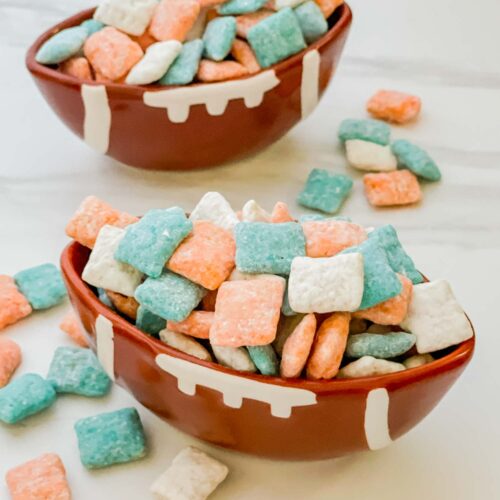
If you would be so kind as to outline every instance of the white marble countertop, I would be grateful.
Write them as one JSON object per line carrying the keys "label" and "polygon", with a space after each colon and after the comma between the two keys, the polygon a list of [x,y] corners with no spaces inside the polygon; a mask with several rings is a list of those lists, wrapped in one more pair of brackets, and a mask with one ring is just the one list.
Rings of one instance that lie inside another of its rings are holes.
{"label": "white marble countertop", "polygon": [[[305,122],[264,153],[252,159],[211,170],[188,173],[150,173],[123,167],[89,149],[63,126],[42,99],[24,67],[24,50],[40,31],[90,3],[84,0],[66,3],[53,0],[0,0],[0,221],[0,273],[10,273],[47,261],[56,262],[67,240],[62,229],[83,196],[93,193],[132,213],[141,213],[149,208],[179,204],[189,210],[206,190],[222,191],[236,208],[252,197],[270,209],[275,200],[285,200],[298,212],[295,199],[311,167],[324,167],[345,173],[345,160],[334,135],[342,118],[364,116],[364,102],[377,88],[390,87],[420,94],[425,105],[421,119],[414,126],[395,128],[393,135],[410,138],[428,149],[442,167],[443,182],[424,187],[424,202],[418,207],[382,210],[370,209],[362,193],[361,176],[350,170],[356,179],[355,190],[342,212],[367,225],[396,224],[402,239],[420,268],[431,277],[448,279],[474,323],[478,336],[477,355],[463,376],[439,406],[418,428],[384,450],[316,463],[282,463],[256,459],[200,445],[229,465],[232,473],[213,499],[384,499],[491,499],[500,497],[499,367],[500,335],[494,330],[498,295],[500,231],[500,66],[498,62],[500,4],[498,0],[417,2],[410,0],[351,1],[355,19],[342,63],[320,107]],[[152,447],[147,460],[98,472],[87,472],[79,462],[72,425],[78,418],[135,404],[131,396],[116,386],[109,397],[99,400],[63,396],[52,409],[14,428],[0,427],[0,477],[13,466],[47,451],[58,452],[66,465],[75,500],[119,498],[129,500],[148,498],[147,488],[181,448],[195,441],[176,431],[143,408],[139,409]],[[37,314],[2,333],[20,343],[25,357],[20,371],[46,372],[54,347],[68,342],[56,326],[69,304]],[[0,479],[0,499],[8,496]]]}

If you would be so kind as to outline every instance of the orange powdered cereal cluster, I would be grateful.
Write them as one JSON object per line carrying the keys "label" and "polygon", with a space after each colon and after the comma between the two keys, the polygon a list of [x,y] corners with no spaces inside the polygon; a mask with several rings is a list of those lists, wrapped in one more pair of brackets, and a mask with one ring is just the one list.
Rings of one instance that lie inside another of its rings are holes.
{"label": "orange powdered cereal cluster", "polygon": [[221,81],[229,79],[237,78],[248,75],[249,73],[248,69],[241,64],[234,61],[228,61],[216,62],[208,60],[202,60],[200,63],[197,76],[200,81],[209,83]]}
{"label": "orange powdered cereal cluster", "polygon": [[12,375],[19,365],[20,365],[22,358],[21,350],[18,344],[12,340],[7,338],[0,338],[0,388],[4,387],[9,381]]}
{"label": "orange powdered cereal cluster", "polygon": [[162,0],[155,9],[149,29],[150,34],[156,39],[161,41],[172,40],[184,41],[188,33],[193,26],[200,12],[201,7],[198,0]]}
{"label": "orange powdered cereal cluster", "polygon": [[110,290],[106,290],[106,294],[109,298],[114,306],[119,312],[132,319],[136,320],[137,316],[137,312],[139,307],[139,303],[137,301],[134,297],[128,297],[119,293]]}
{"label": "orange powdered cereal cluster", "polygon": [[64,317],[59,326],[61,330],[67,334],[73,341],[81,347],[89,347],[88,341],[85,335],[74,311],[69,311]]}
{"label": "orange powdered cereal cluster", "polygon": [[6,275],[0,275],[0,331],[7,326],[15,323],[21,319],[31,314],[32,308],[25,296],[19,291],[14,281],[14,279]]}
{"label": "orange powdered cereal cluster", "polygon": [[415,119],[419,115],[421,108],[421,101],[419,97],[397,91],[385,90],[381,90],[371,97],[367,103],[367,111],[375,118],[399,124],[403,124]]}
{"label": "orange powdered cereal cluster", "polygon": [[292,216],[286,203],[282,202],[277,202],[274,207],[272,211],[271,218],[271,223],[276,223],[293,222],[294,220]]}
{"label": "orange powdered cereal cluster", "polygon": [[235,60],[241,64],[247,69],[249,73],[256,73],[261,69],[255,56],[249,44],[242,40],[235,39],[232,46],[231,53]]}
{"label": "orange powdered cereal cluster", "polygon": [[91,80],[93,79],[90,65],[88,61],[85,57],[74,57],[60,64],[60,68],[61,72],[68,75],[81,79],[86,80]]}
{"label": "orange powdered cereal cluster", "polygon": [[412,204],[420,201],[422,196],[420,186],[415,175],[407,170],[398,170],[388,173],[366,174],[363,179],[366,197],[372,206],[388,206]]}
{"label": "orange powdered cereal cluster", "polygon": [[193,311],[184,321],[180,322],[167,321],[167,327],[169,330],[202,339],[208,339],[210,330],[213,323],[214,313],[209,311]]}

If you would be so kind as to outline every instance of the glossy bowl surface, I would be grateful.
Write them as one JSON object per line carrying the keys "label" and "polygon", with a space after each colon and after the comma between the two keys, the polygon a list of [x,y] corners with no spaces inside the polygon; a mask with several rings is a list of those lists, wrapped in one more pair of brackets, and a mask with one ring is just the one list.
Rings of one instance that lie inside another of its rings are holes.
{"label": "glossy bowl surface", "polygon": [[384,447],[413,428],[434,408],[463,371],[473,355],[475,337],[447,351],[445,355],[428,365],[384,376],[314,382],[306,380],[288,380],[258,375],[245,375],[214,363],[201,361],[174,349],[143,333],[99,301],[90,287],[82,281],[81,275],[90,251],[77,243],[70,243],[62,253],[61,266],[71,301],[101,362],[111,376],[143,405],[175,427],[199,439],[234,450],[259,456],[287,460],[314,460],[342,456],[353,452]]}
{"label": "glossy bowl surface", "polygon": [[26,64],[39,89],[52,109],[69,128],[93,148],[128,165],[147,169],[164,170],[174,169],[179,170],[215,166],[254,154],[278,140],[314,109],[333,76],[347,37],[352,18],[351,9],[344,4],[329,18],[330,29],[324,36],[302,52],[252,76],[220,83],[198,84],[183,87],[150,85],[140,86],[82,81],[35,62],[35,55],[41,44],[59,30],[79,24],[92,16],[94,9],[84,11],[60,23],[41,35],[27,51]]}

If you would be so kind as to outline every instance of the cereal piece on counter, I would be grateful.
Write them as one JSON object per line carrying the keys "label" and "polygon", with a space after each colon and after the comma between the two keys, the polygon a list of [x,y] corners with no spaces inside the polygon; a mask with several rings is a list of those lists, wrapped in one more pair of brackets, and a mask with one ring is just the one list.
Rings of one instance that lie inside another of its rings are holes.
{"label": "cereal piece on counter", "polygon": [[249,75],[248,69],[240,63],[228,60],[220,62],[216,62],[208,60],[201,60],[198,70],[197,77],[201,82],[209,83],[229,80]]}
{"label": "cereal piece on counter", "polygon": [[141,282],[143,276],[141,272],[127,263],[121,262],[115,259],[115,254],[125,235],[125,229],[107,225],[100,230],[93,249],[82,273],[82,279],[90,285],[112,291],[129,297],[133,296],[136,288]]}
{"label": "cereal piece on counter", "polygon": [[310,208],[320,210],[327,213],[333,214],[337,212],[351,191],[353,186],[353,181],[348,177],[343,175],[331,173],[325,170],[315,168],[310,173],[303,191],[298,195],[297,202],[301,205]]}
{"label": "cereal piece on counter", "polygon": [[87,338],[78,320],[76,313],[72,310],[66,313],[58,327],[64,332],[77,344],[81,347],[88,347],[89,345]]}
{"label": "cereal piece on counter", "polygon": [[249,29],[247,37],[261,67],[266,68],[301,51],[307,46],[302,33],[298,20],[296,16],[291,8],[286,8],[262,20]]}
{"label": "cereal piece on counter", "polygon": [[211,312],[215,311],[215,307],[218,291],[219,290],[215,290],[211,291],[209,290],[203,298],[201,303],[202,305],[202,310]]}
{"label": "cereal piece on counter", "polygon": [[407,277],[415,284],[422,283],[424,278],[416,268],[411,258],[405,251],[399,240],[395,228],[391,225],[385,225],[375,229],[369,233],[369,238],[376,240],[386,253],[390,265],[394,271]]}
{"label": "cereal piece on counter", "polygon": [[0,331],[7,326],[15,323],[21,319],[31,314],[32,308],[26,297],[19,291],[12,277],[5,275],[0,275]]}
{"label": "cereal piece on counter", "polygon": [[278,355],[281,356],[282,354],[285,342],[305,316],[304,314],[296,314],[293,316],[288,316],[282,315],[279,320],[276,337],[273,342],[273,346]]}
{"label": "cereal piece on counter", "polygon": [[171,466],[155,480],[150,489],[150,490],[158,500],[206,500],[216,488],[226,477],[228,473],[228,469],[225,465],[199,450],[193,447],[187,447],[178,454],[174,459]]}
{"label": "cereal piece on counter", "polygon": [[255,346],[248,346],[247,349],[252,360],[260,373],[269,376],[279,376],[279,361],[275,351],[271,344]]}
{"label": "cereal piece on counter", "polygon": [[94,14],[94,19],[128,34],[138,36],[142,35],[151,21],[154,10],[157,4],[157,0],[101,0]]}
{"label": "cereal piece on counter", "polygon": [[167,328],[159,331],[159,336],[161,341],[169,346],[174,348],[180,351],[195,357],[204,361],[212,361],[212,357],[206,348],[191,337],[178,332],[171,331]]}
{"label": "cereal piece on counter", "polygon": [[77,26],[61,30],[43,43],[36,53],[35,58],[38,63],[46,65],[57,64],[69,59],[80,52],[88,36],[87,29]]}
{"label": "cereal piece on counter", "polygon": [[59,69],[62,73],[83,80],[93,80],[91,68],[89,63],[85,57],[76,56],[67,60],[60,64]]}
{"label": "cereal piece on counter", "polygon": [[355,312],[353,315],[356,318],[366,319],[380,325],[398,325],[403,321],[406,316],[412,293],[413,285],[411,280],[402,275],[398,275],[402,285],[402,290],[400,294],[374,306],[366,309]]}
{"label": "cereal piece on counter", "polygon": [[210,342],[214,345],[230,346],[234,347],[264,345],[271,343],[275,339],[285,287],[285,280],[277,276],[271,276],[267,278],[253,280],[224,282],[220,287],[217,299],[214,319],[210,334]]}
{"label": "cereal piece on counter", "polygon": [[411,171],[417,176],[428,181],[434,182],[441,180],[441,173],[435,162],[426,151],[406,140],[401,139],[394,141],[391,145],[391,150],[396,157],[400,166]]}
{"label": "cereal piece on counter", "polygon": [[281,358],[280,373],[283,378],[294,378],[299,377],[305,366],[310,353],[315,336],[317,324],[316,318],[314,314],[306,314],[290,335],[286,340],[283,346]]}
{"label": "cereal piece on counter", "polygon": [[235,39],[232,44],[231,53],[232,57],[238,62],[247,68],[250,74],[260,72],[260,67],[254,53],[249,45],[244,41],[239,39]]}
{"label": "cereal piece on counter", "polygon": [[179,245],[167,263],[168,269],[210,290],[216,290],[229,275],[234,267],[236,246],[233,234],[229,231],[220,227],[209,221],[196,221],[193,225],[193,231]]}
{"label": "cereal piece on counter", "polygon": [[337,375],[346,347],[349,331],[350,313],[336,312],[323,321],[317,333],[312,347],[312,351],[309,359],[307,363],[307,378],[312,380],[331,379]]}
{"label": "cereal piece on counter", "polygon": [[419,115],[421,108],[421,101],[419,97],[408,94],[402,92],[385,90],[380,90],[370,98],[367,104],[367,111],[375,118],[401,124],[406,123],[414,119]]}
{"label": "cereal piece on counter", "polygon": [[94,353],[90,349],[77,347],[58,347],[55,352],[50,365],[47,377],[47,381],[51,383],[57,393],[67,393],[76,394],[89,397],[99,397],[103,396],[109,392],[111,385],[111,380],[103,369]]}
{"label": "cereal piece on counter", "polygon": [[194,40],[184,43],[180,53],[168,70],[162,77],[159,82],[160,85],[186,85],[191,83],[194,79],[197,73],[204,48],[204,44],[202,40],[198,39],[194,39]]}
{"label": "cereal piece on counter", "polygon": [[402,328],[416,335],[416,346],[419,354],[429,353],[455,345],[467,340],[473,336],[473,329],[464,311],[457,301],[448,282],[444,280],[440,280],[431,282],[414,285],[413,293],[406,318],[401,324]]}
{"label": "cereal piece on counter", "polygon": [[87,30],[88,36],[89,36],[99,31],[105,27],[105,24],[101,22],[94,19],[87,19],[80,24],[80,27],[84,28]]}
{"label": "cereal piece on counter", "polygon": [[289,275],[292,261],[296,256],[305,256],[305,238],[301,225],[294,222],[271,224],[260,222],[242,222],[235,227],[236,245],[236,266],[239,271],[251,273],[266,273],[284,275]]}
{"label": "cereal piece on counter", "polygon": [[349,326],[349,334],[354,334],[363,333],[367,331],[368,325],[368,321],[365,320],[357,317],[356,317],[355,314],[351,315],[351,320]]}
{"label": "cereal piece on counter", "polygon": [[193,222],[199,220],[208,220],[220,227],[232,231],[234,227],[239,221],[229,202],[218,192],[207,192],[198,203],[191,213],[189,219]]}
{"label": "cereal piece on counter", "polygon": [[167,328],[172,331],[180,333],[193,337],[203,339],[208,339],[210,330],[213,323],[214,313],[206,311],[193,311],[184,321],[180,322],[167,321]]}
{"label": "cereal piece on counter", "polygon": [[403,288],[400,280],[389,264],[386,253],[376,240],[368,239],[359,245],[347,249],[342,252],[343,255],[361,253],[363,257],[364,267],[364,286],[363,297],[359,309],[367,309],[398,295],[402,292]]}
{"label": "cereal piece on counter", "polygon": [[346,154],[348,162],[351,166],[359,170],[366,171],[370,171],[385,172],[397,170],[397,160],[391,150],[390,146],[384,146],[371,142],[363,140],[354,139],[345,141]]}
{"label": "cereal piece on counter", "polygon": [[328,19],[338,7],[344,4],[344,0],[315,0],[316,4],[317,3],[321,10],[325,18]]}
{"label": "cereal piece on counter", "polygon": [[273,208],[271,216],[271,223],[275,223],[294,222],[294,219],[290,212],[289,208],[287,204],[283,202],[277,202]]}
{"label": "cereal piece on counter", "polygon": [[158,316],[142,306],[139,306],[137,311],[136,324],[137,328],[150,335],[154,336],[158,336],[160,331],[166,328],[166,320]]}
{"label": "cereal piece on counter", "polygon": [[378,376],[402,371],[406,369],[403,364],[382,359],[378,359],[370,356],[365,356],[346,365],[338,371],[337,378],[353,378]]}
{"label": "cereal piece on counter", "polygon": [[158,81],[167,71],[182,50],[182,43],[176,40],[170,40],[161,42],[154,43],[148,47],[142,59],[135,65],[131,69],[126,78],[125,83],[132,85],[146,85]]}
{"label": "cereal piece on counter", "polygon": [[347,341],[346,355],[351,358],[361,358],[365,356],[369,356],[381,359],[388,359],[397,357],[409,351],[415,343],[416,339],[414,334],[402,332],[394,332],[383,334],[365,333],[350,335]]}
{"label": "cereal piece on counter", "polygon": [[388,145],[390,141],[390,127],[385,123],[377,120],[369,119],[344,119],[341,123],[338,134],[340,141],[345,142],[349,140],[362,140],[372,142],[384,146]]}
{"label": "cereal piece on counter", "polygon": [[293,261],[289,281],[289,298],[292,309],[301,313],[326,313],[338,311],[354,311],[359,308],[363,294],[363,256],[360,252],[347,255],[340,255],[324,258],[296,257]]}
{"label": "cereal piece on counter", "polygon": [[6,475],[6,481],[11,500],[70,500],[71,494],[67,481],[65,468],[59,456],[53,453],[47,453],[13,468],[8,471]]}
{"label": "cereal piece on counter", "polygon": [[237,35],[242,38],[247,38],[248,32],[250,29],[261,21],[274,14],[271,10],[267,10],[263,9],[258,11],[246,14],[240,15],[236,17],[237,29]]}
{"label": "cereal piece on counter", "polygon": [[173,40],[184,41],[187,35],[195,23],[200,13],[201,7],[198,0],[161,0],[155,8],[149,30],[150,34],[160,41]]}
{"label": "cereal piece on counter", "polygon": [[391,206],[412,204],[421,200],[422,196],[420,186],[414,174],[407,170],[398,170],[388,173],[366,174],[363,179],[366,197],[371,205],[376,206]]}
{"label": "cereal piece on counter", "polygon": [[294,11],[297,18],[305,40],[309,44],[310,44],[316,41],[328,31],[328,24],[320,8],[313,0],[309,0],[295,7]]}
{"label": "cereal piece on counter", "polygon": [[14,275],[14,279],[19,290],[26,298],[34,310],[46,309],[58,305],[67,295],[66,288],[59,268],[50,263],[47,263],[20,271]]}
{"label": "cereal piece on counter", "polygon": [[223,16],[234,15],[239,15],[258,12],[257,11],[266,5],[267,0],[229,0],[220,5],[217,9],[218,13]]}
{"label": "cereal piece on counter", "polygon": [[115,258],[119,261],[126,263],[141,271],[150,277],[156,278],[160,276],[165,264],[185,237],[191,232],[193,225],[191,221],[187,219],[183,210],[177,206],[167,209],[151,209],[142,217],[138,223],[128,227],[115,253]]}
{"label": "cereal piece on counter", "polygon": [[435,360],[434,359],[431,354],[425,353],[427,354],[418,354],[410,357],[404,360],[403,363],[406,368],[407,369],[419,367],[427,364]]}
{"label": "cereal piece on counter", "polygon": [[75,240],[82,245],[92,249],[99,232],[103,226],[108,225],[123,228],[138,221],[138,218],[127,213],[118,211],[106,203],[94,196],[89,196],[84,199],[75,213],[67,225],[65,230],[67,235]]}
{"label": "cereal piece on counter", "polygon": [[22,355],[21,350],[18,344],[9,338],[0,338],[0,388],[6,386],[15,371],[20,364],[22,359]]}
{"label": "cereal piece on counter", "polygon": [[226,367],[239,371],[249,372],[253,373],[257,371],[257,369],[251,358],[247,349],[243,347],[234,347],[211,345],[213,352],[219,364]]}
{"label": "cereal piece on counter", "polygon": [[204,56],[209,59],[215,61],[222,61],[230,53],[232,45],[236,35],[236,21],[234,17],[217,17],[208,23],[203,36],[204,46]]}
{"label": "cereal piece on counter", "polygon": [[14,424],[30,416],[40,412],[51,406],[56,401],[56,393],[52,385],[37,374],[27,373],[13,380],[7,385],[0,390],[0,421],[9,424]]}
{"label": "cereal piece on counter", "polygon": [[143,56],[143,51],[139,44],[123,33],[112,27],[108,26],[90,36],[86,41],[84,45],[84,55],[89,61],[96,73],[97,80],[97,73],[112,81],[116,81],[125,76],[129,71]]}
{"label": "cereal piece on counter", "polygon": [[250,200],[245,203],[242,209],[241,214],[241,220],[244,222],[271,222],[271,215],[264,209],[254,200]]}
{"label": "cereal piece on counter", "polygon": [[159,278],[149,278],[137,288],[135,295],[136,300],[143,306],[155,314],[167,320],[178,322],[185,320],[189,315],[198,305],[205,294],[205,290],[200,286],[190,281],[183,277],[169,271],[165,270]]}
{"label": "cereal piece on counter", "polygon": [[143,427],[138,413],[135,408],[126,408],[115,411],[96,415],[78,420],[74,426],[78,441],[81,462],[87,469],[94,469],[106,467],[114,464],[130,462],[144,457],[147,451]]}
{"label": "cereal piece on counter", "polygon": [[304,221],[302,226],[306,239],[306,255],[309,257],[329,257],[334,255],[349,247],[360,244],[367,239],[367,234],[365,230],[362,226],[344,221],[336,220]]}

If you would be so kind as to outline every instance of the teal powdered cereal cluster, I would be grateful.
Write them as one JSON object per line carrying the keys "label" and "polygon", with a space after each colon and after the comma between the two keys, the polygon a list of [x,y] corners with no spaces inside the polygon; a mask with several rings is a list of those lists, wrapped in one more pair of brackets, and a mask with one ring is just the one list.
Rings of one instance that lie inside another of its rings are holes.
{"label": "teal powdered cereal cluster", "polygon": [[140,306],[137,312],[136,326],[141,330],[146,333],[153,336],[158,336],[159,332],[166,327],[166,320],[155,314],[150,311],[144,307]]}
{"label": "teal powdered cereal cluster", "polygon": [[218,9],[219,14],[224,15],[236,15],[249,13],[254,12],[258,10],[266,4],[267,0],[229,0],[220,5]]}
{"label": "teal powdered cereal cluster", "polygon": [[264,375],[273,376],[279,376],[279,361],[272,345],[268,344],[269,345],[257,346],[249,346],[247,349],[252,360],[260,373]]}
{"label": "teal powdered cereal cluster", "polygon": [[28,373],[15,379],[6,386],[0,390],[0,421],[9,424],[14,424],[51,406],[56,401],[56,393],[52,385],[47,381],[37,374]]}
{"label": "teal powdered cereal cluster", "polygon": [[338,133],[339,139],[343,142],[356,139],[375,143],[384,146],[389,144],[390,140],[390,127],[385,123],[377,120],[369,119],[344,119],[341,123]]}
{"label": "teal powdered cereal cluster", "polygon": [[318,39],[328,31],[328,24],[321,10],[316,2],[310,0],[301,4],[297,7],[294,10],[304,37],[308,44],[312,43]]}
{"label": "teal powdered cereal cluster", "polygon": [[159,277],[167,261],[181,242],[192,231],[192,222],[188,220],[183,210],[177,206],[165,210],[159,209],[150,210],[138,222],[127,227],[126,232],[117,249],[115,255],[116,260],[127,263],[151,277]]}
{"label": "teal powdered cereal cluster", "polygon": [[399,168],[405,168],[411,171],[416,175],[426,180],[435,182],[441,180],[441,173],[435,161],[430,157],[428,153],[418,146],[413,144],[406,140],[396,140],[391,145],[391,150],[398,160]]}
{"label": "teal powdered cereal cluster", "polygon": [[33,309],[37,310],[50,308],[60,303],[66,296],[67,292],[59,269],[53,264],[47,263],[21,271],[14,275],[14,279],[18,288],[30,303]]}
{"label": "teal powdered cereal cluster", "polygon": [[204,48],[204,43],[201,39],[197,39],[185,43],[182,48],[181,52],[164,76],[160,79],[159,84],[164,85],[187,85],[193,81],[197,72]]}
{"label": "teal powdered cereal cluster", "polygon": [[84,27],[77,26],[63,30],[53,36],[42,45],[35,56],[36,61],[42,64],[57,64],[64,61],[77,54],[82,49],[83,45],[89,34],[88,30]]}
{"label": "teal powdered cereal cluster", "polygon": [[236,36],[236,21],[234,17],[218,17],[209,22],[203,35],[204,49],[204,56],[215,61],[221,61],[226,58],[230,51],[234,40]]}
{"label": "teal powdered cereal cluster", "polygon": [[111,386],[111,380],[103,369],[94,353],[89,348],[69,347],[58,347],[55,352],[51,363],[47,377],[47,381],[52,384],[57,393],[70,393],[90,397],[101,397],[108,393]]}
{"label": "teal powdered cereal cluster", "polygon": [[289,275],[292,260],[297,256],[305,256],[305,237],[300,224],[292,222],[273,224],[261,222],[243,222],[236,225],[235,231],[236,247],[236,266],[239,271],[250,273],[267,273],[281,275]]}
{"label": "teal powdered cereal cluster", "polygon": [[346,355],[351,358],[360,358],[364,356],[370,356],[381,359],[388,359],[397,357],[405,353],[411,349],[416,342],[416,338],[414,334],[403,332],[392,332],[394,333],[378,334],[366,333],[350,335],[347,342]]}
{"label": "teal powdered cereal cluster", "polygon": [[322,169],[313,169],[310,173],[303,191],[299,195],[297,199],[299,204],[309,208],[320,210],[324,212],[333,214],[339,210],[342,204],[352,190],[353,182],[349,177],[338,174],[334,174]]}
{"label": "teal powdered cereal cluster", "polygon": [[114,464],[130,462],[144,457],[147,451],[145,437],[140,417],[134,408],[126,408],[116,411],[102,414],[78,420],[74,426],[77,437],[81,460],[84,466],[90,469],[103,468]]}

